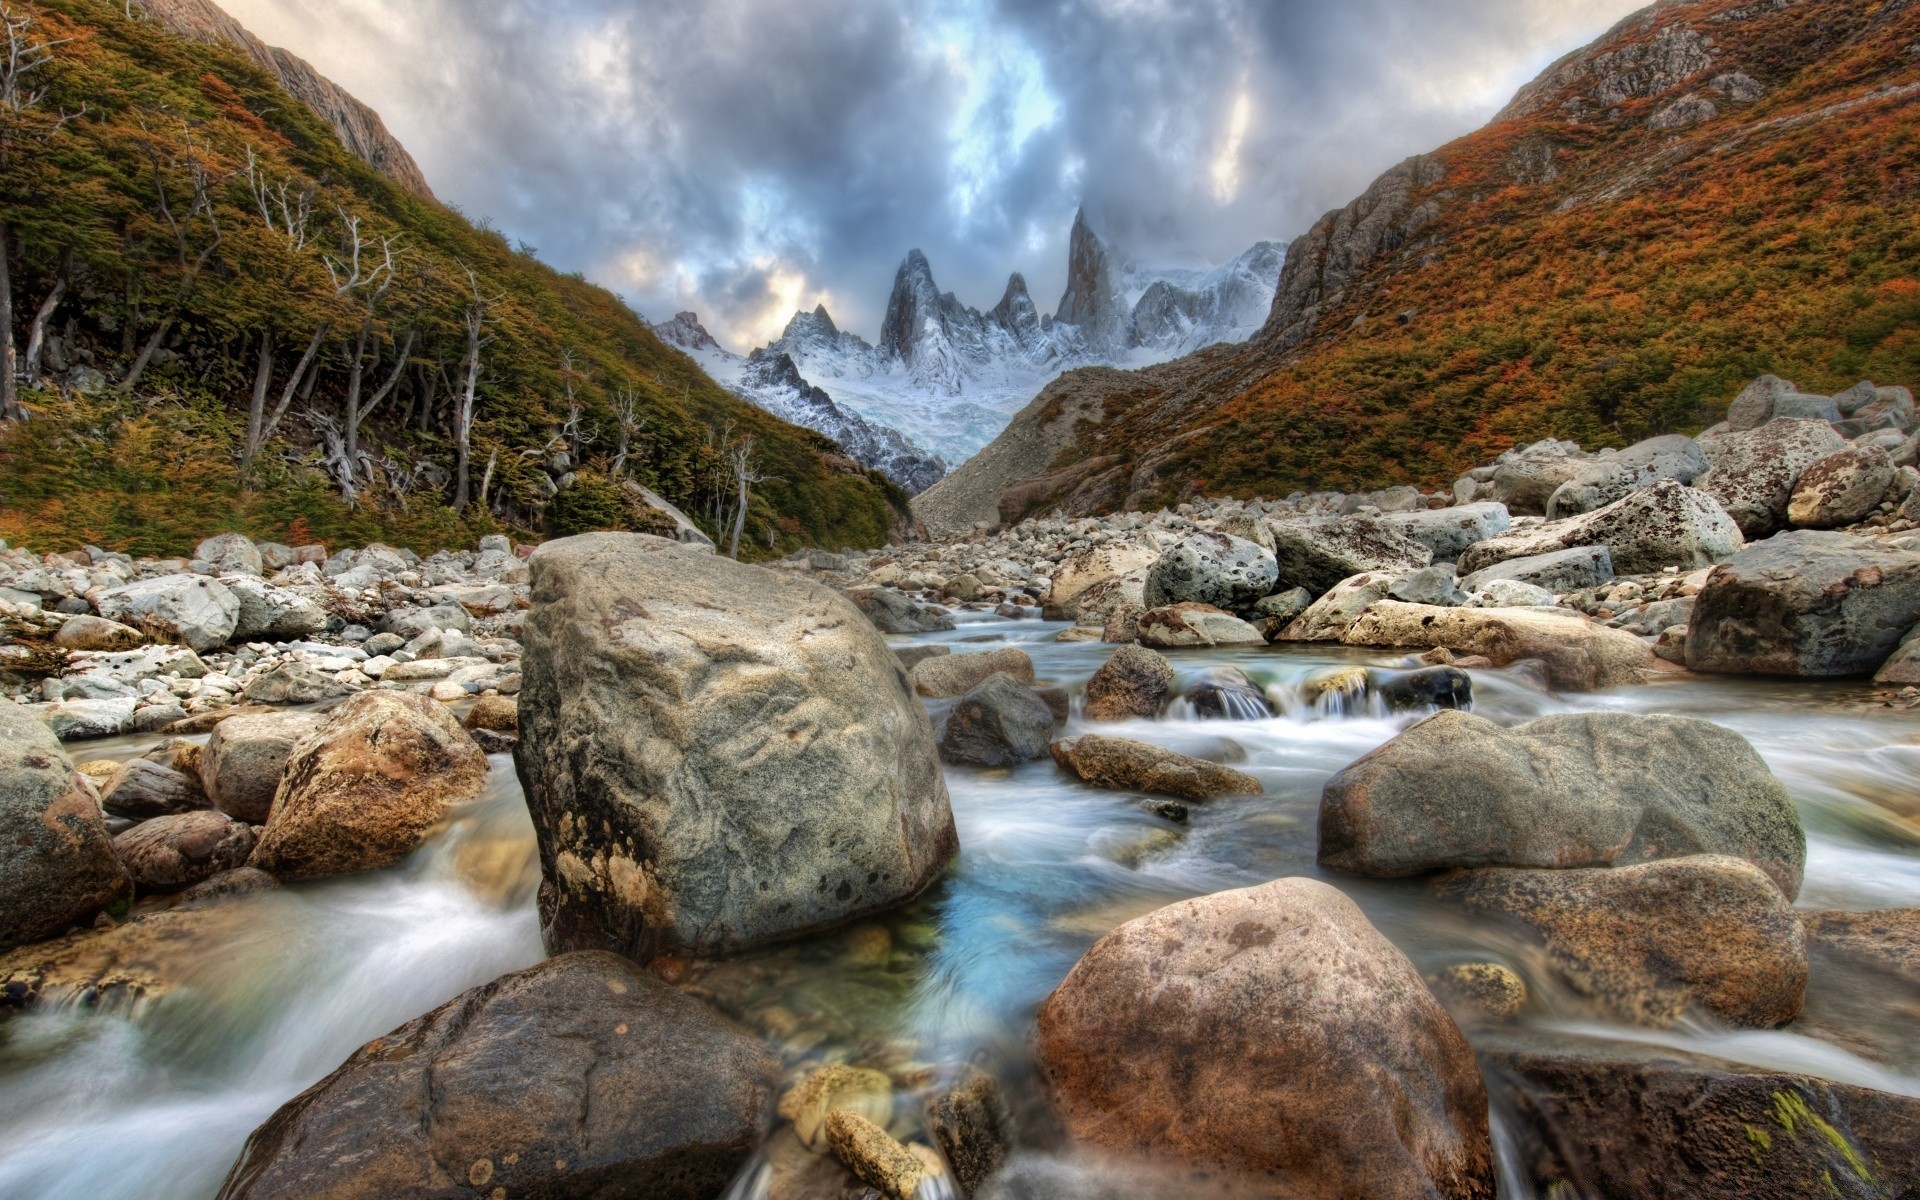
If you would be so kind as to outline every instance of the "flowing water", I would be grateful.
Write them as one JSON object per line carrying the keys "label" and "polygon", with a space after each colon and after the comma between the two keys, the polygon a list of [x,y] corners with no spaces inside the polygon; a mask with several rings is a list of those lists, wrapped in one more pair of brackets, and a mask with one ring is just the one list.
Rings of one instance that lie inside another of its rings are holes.
{"label": "flowing water", "polygon": [[[1541,996],[1536,1025],[1563,1033],[1694,1051],[1919,1096],[1920,1061],[1809,1031],[1730,1031],[1696,1020],[1662,1032],[1595,1024],[1528,967],[1528,949],[1430,904],[1419,886],[1326,875],[1314,864],[1318,794],[1327,777],[1420,717],[1298,702],[1298,684],[1331,666],[1395,664],[1396,657],[1320,646],[1174,653],[1184,683],[1219,665],[1242,668],[1278,703],[1280,717],[1201,721],[1183,704],[1167,718],[1102,729],[1233,764],[1261,778],[1265,796],[1191,805],[1185,826],[1140,798],[1082,787],[1044,761],[1009,770],[947,770],[962,850],[949,879],[905,910],[830,936],[747,959],[688,967],[681,983],[768,1040],[791,1064],[840,1060],[884,1067],[908,1089],[936,1078],[946,1063],[979,1062],[1000,1077],[1022,1137],[1003,1190],[1014,1197],[1151,1195],[1157,1188],[1061,1150],[1034,1085],[1028,1040],[1035,1008],[1092,942],[1116,924],[1178,899],[1295,874],[1323,878],[1348,892],[1423,971],[1492,958],[1522,969]],[[93,1200],[104,1195],[199,1200],[212,1196],[253,1126],[368,1040],[481,982],[539,960],[532,833],[508,759],[496,755],[490,790],[402,868],[248,896],[198,911],[205,926],[168,952],[159,970],[169,987],[143,998],[59,1004],[0,1022],[0,1196],[12,1200]],[[1809,833],[1803,908],[1920,906],[1920,719],[1875,707],[1866,687],[1689,679],[1588,696],[1546,696],[1500,671],[1474,671],[1475,711],[1507,724],[1557,712],[1601,710],[1695,715],[1746,735],[1794,795]],[[1040,677],[1078,688],[1112,647],[1053,643],[1060,624],[963,616],[959,630],[902,641],[953,643],[957,651],[1016,643],[1033,656]],[[1511,1132],[1495,1112],[1505,1195],[1527,1195],[1511,1171]],[[756,1163],[733,1194],[758,1195],[767,1170]],[[1821,979],[1816,973],[1808,1011],[1819,1008]]]}

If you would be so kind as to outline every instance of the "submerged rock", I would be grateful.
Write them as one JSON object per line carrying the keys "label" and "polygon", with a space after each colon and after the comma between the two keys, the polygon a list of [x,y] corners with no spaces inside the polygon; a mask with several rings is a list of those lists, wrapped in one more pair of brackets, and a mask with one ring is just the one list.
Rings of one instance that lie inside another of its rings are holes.
{"label": "submerged rock", "polygon": [[1054,725],[1054,713],[1029,685],[1006,673],[993,673],[958,700],[948,714],[940,735],[939,748],[942,759],[949,763],[987,767],[1005,767],[1046,757]]}
{"label": "submerged rock", "polygon": [[49,728],[23,709],[0,700],[0,915],[0,950],[59,934],[132,897],[133,881],[115,855],[92,785],[83,780]]}
{"label": "submerged rock", "polygon": [[1555,715],[1511,729],[1465,712],[1442,712],[1345,767],[1326,784],[1322,794],[1318,860],[1328,867],[1374,877],[1403,877],[1456,867],[1498,866],[1562,868],[1621,865],[1700,854],[1738,855],[1763,869],[1789,898],[1798,894],[1806,857],[1805,837],[1792,800],[1745,738],[1727,729],[1691,718],[1608,713]]}
{"label": "submerged rock", "polygon": [[1176,903],[1122,925],[1095,943],[1041,1007],[1036,1036],[1040,1067],[1061,1117],[1077,1142],[1117,1153],[1182,1164],[1234,1184],[1258,1180],[1260,1193],[1293,1197],[1492,1198],[1495,1190],[1485,1094],[1469,1044],[1405,957],[1371,925],[1353,902],[1326,884],[1295,878]]}
{"label": "submerged rock", "polygon": [[1257,778],[1239,771],[1142,742],[1094,734],[1054,742],[1050,750],[1055,761],[1083,781],[1101,788],[1157,792],[1189,800],[1204,800],[1224,795],[1259,794],[1264,790]]}
{"label": "submerged rock", "polygon": [[1274,714],[1262,691],[1238,668],[1220,667],[1207,670],[1186,691],[1184,697],[1200,719],[1248,720],[1266,719]]}
{"label": "submerged rock", "polygon": [[631,962],[608,952],[570,953],[483,985],[365,1045],[330,1075],[279,1109],[251,1137],[220,1193],[221,1200],[324,1195],[331,1200],[429,1200],[450,1196],[540,1196],[566,1200],[627,1196],[661,1200],[712,1200],[747,1161],[763,1132],[778,1063],[761,1045]]}
{"label": "submerged rock", "polygon": [[593,534],[547,543],[532,558],[534,606],[526,622],[517,765],[541,846],[543,934],[550,948],[611,947],[643,960],[665,951],[721,953],[782,939],[887,909],[917,894],[944,871],[957,846],[929,716],[885,643],[844,597],[803,577],[752,567],[645,535]]}
{"label": "submerged rock", "polygon": [[1369,679],[1370,690],[1382,700],[1390,710],[1404,711],[1428,708],[1464,709],[1472,704],[1472,681],[1467,672],[1456,667],[1440,665],[1397,674],[1383,674]]}

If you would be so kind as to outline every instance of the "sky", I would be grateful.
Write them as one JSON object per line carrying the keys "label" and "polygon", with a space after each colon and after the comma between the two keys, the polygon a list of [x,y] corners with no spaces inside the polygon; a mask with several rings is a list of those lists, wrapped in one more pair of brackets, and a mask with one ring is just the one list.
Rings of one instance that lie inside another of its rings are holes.
{"label": "sky", "polygon": [[794,311],[824,303],[841,326],[874,338],[897,265],[911,248],[925,250],[940,285],[978,308],[996,303],[1011,271],[1022,271],[1041,310],[1052,311],[1064,286],[1067,235],[1077,206],[1121,256],[1159,267],[1221,263],[1263,239],[1292,240],[1394,163],[1481,126],[1536,72],[1640,6],[1640,0],[747,0],[220,0],[259,37],[298,53],[374,108],[418,161],[439,197],[536,249],[545,261],[610,287],[653,321],[690,308],[727,347],[741,353],[776,336]]}

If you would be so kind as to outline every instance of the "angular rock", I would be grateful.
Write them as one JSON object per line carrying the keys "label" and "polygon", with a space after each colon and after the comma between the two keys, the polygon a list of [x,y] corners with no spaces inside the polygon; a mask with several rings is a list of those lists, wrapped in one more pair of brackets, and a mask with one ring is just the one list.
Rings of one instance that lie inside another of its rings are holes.
{"label": "angular rock", "polygon": [[664,1200],[712,1200],[750,1158],[764,1128],[778,1062],[756,1041],[738,1033],[701,1005],[625,959],[603,951],[563,955],[476,988],[361,1048],[332,1074],[283,1106],[253,1133],[220,1194],[221,1200],[324,1195],[335,1200],[424,1200],[448,1196],[538,1196],[567,1200],[625,1196]]}
{"label": "angular rock", "polygon": [[55,644],[67,650],[114,652],[136,650],[147,642],[146,636],[131,627],[96,616],[83,614],[69,617],[55,634]]}
{"label": "angular rock", "polygon": [[1760,428],[1773,419],[1776,400],[1782,397],[1798,395],[1798,386],[1782,378],[1767,373],[1748,384],[1730,404],[1727,414],[1727,427],[1734,432],[1744,432]]}
{"label": "angular rock", "polygon": [[1074,605],[1075,619],[1080,625],[1102,629],[1113,615],[1123,609],[1145,611],[1144,596],[1148,568],[1140,568],[1126,574],[1092,584],[1077,597]]}
{"label": "angular rock", "polygon": [[1709,469],[1709,462],[1696,440],[1676,433],[1648,439],[1616,453],[1599,455],[1563,484],[1549,498],[1545,514],[1549,521],[1598,510],[1663,479],[1690,486]]}
{"label": "angular rock", "polygon": [[1402,673],[1382,674],[1369,680],[1370,690],[1382,700],[1391,711],[1406,711],[1430,708],[1465,709],[1472,704],[1472,682],[1466,671],[1447,665],[1439,665]]}
{"label": "angular rock", "polygon": [[201,652],[224,645],[235,631],[241,603],[230,590],[212,578],[186,575],[168,575],[127,583],[95,594],[91,597],[102,616],[137,629],[156,640],[179,643]]}
{"label": "angular rock", "polygon": [[533,608],[526,622],[517,765],[541,845],[543,932],[549,947],[611,946],[640,959],[668,950],[715,954],[794,936],[892,907],[917,894],[941,874],[956,850],[956,834],[929,718],[887,645],[844,597],[806,578],[755,568],[646,535],[593,534],[547,543],[532,557]]}
{"label": "angular rock", "polygon": [[428,632],[454,630],[470,634],[472,625],[471,618],[464,608],[456,604],[443,604],[420,608],[408,608],[391,611],[383,622],[385,630],[410,641]]}
{"label": "angular rock", "polygon": [[1315,596],[1323,596],[1343,581],[1364,573],[1389,573],[1399,577],[1432,564],[1434,554],[1428,547],[1382,521],[1355,517],[1339,519],[1312,519],[1269,523],[1274,535],[1279,588],[1304,587]]}
{"label": "angular rock", "polygon": [[1122,646],[1089,678],[1082,693],[1083,713],[1089,721],[1110,722],[1157,717],[1165,705],[1175,677],[1175,669],[1166,658],[1150,649],[1137,646]]}
{"label": "angular rock", "polygon": [[215,726],[200,756],[199,775],[210,802],[222,812],[251,824],[265,824],[294,746],[317,731],[325,719],[314,713],[268,713],[235,715]]}
{"label": "angular rock", "polygon": [[1694,671],[1802,677],[1841,677],[1873,674],[1890,657],[1908,631],[1920,622],[1920,554],[1834,532],[1790,531],[1752,545],[1713,572],[1695,602],[1686,645],[1687,666]]}
{"label": "angular rock", "polygon": [[242,691],[243,698],[254,705],[291,706],[315,704],[353,694],[356,689],[307,663],[294,660],[284,660],[273,668],[250,679]]}
{"label": "angular rock", "polygon": [[1593,459],[1576,444],[1548,438],[1525,447],[1517,447],[1502,454],[1497,461],[1491,480],[1491,499],[1502,503],[1513,513],[1543,515],[1552,495],[1560,486],[1580,473]]}
{"label": "angular rock", "polygon": [[1551,685],[1559,690],[1590,691],[1635,682],[1654,661],[1650,648],[1638,638],[1593,622],[1578,613],[1527,608],[1438,608],[1384,600],[1370,606],[1339,639],[1347,645],[1428,649],[1443,647],[1457,654],[1482,656],[1500,667],[1525,659],[1539,659],[1546,667]]}
{"label": "angular rock", "polygon": [[1452,565],[1441,565],[1421,569],[1394,583],[1388,590],[1388,596],[1402,602],[1452,607],[1466,603],[1469,597],[1457,587]]}
{"label": "angular rock", "polygon": [[1030,685],[1009,674],[995,672],[956,701],[942,728],[939,744],[941,758],[948,763],[988,767],[1005,767],[1046,757],[1054,725],[1053,711],[1034,693]]}
{"label": "angular rock", "polygon": [[101,789],[101,806],[107,814],[137,821],[207,809],[210,803],[198,779],[183,772],[142,758],[124,762]]}
{"label": "angular rock", "polygon": [[235,641],[286,640],[308,637],[325,631],[329,616],[319,603],[298,593],[269,584],[261,579],[244,575],[222,575],[221,582],[237,599],[240,607],[231,639]]}
{"label": "angular rock", "polygon": [[1077,619],[1080,615],[1079,597],[1096,585],[1149,569],[1160,559],[1160,554],[1152,548],[1129,542],[1111,542],[1072,554],[1054,572],[1042,602],[1045,616],[1050,620]]}
{"label": "angular rock", "polygon": [[206,539],[199,544],[193,555],[194,560],[206,563],[213,575],[242,575],[258,577],[264,573],[264,561],[260,549],[244,535],[237,533],[225,533]]}
{"label": "angular rock", "polygon": [[1165,551],[1150,568],[1143,591],[1143,604],[1150,610],[1185,603],[1203,604],[1226,610],[1244,610],[1273,591],[1278,571],[1274,554],[1253,542],[1223,534],[1198,533],[1187,536]]}
{"label": "angular rock", "polygon": [[19,707],[0,701],[0,915],[0,950],[56,935],[133,896],[131,878],[115,856],[92,786],[82,780],[49,728]]}
{"label": "angular rock", "polygon": [[1471,574],[1460,581],[1461,588],[1470,593],[1479,593],[1497,581],[1512,581],[1536,586],[1550,593],[1567,593],[1612,582],[1615,576],[1610,550],[1606,545],[1574,547],[1538,555],[1511,558]]}
{"label": "angular rock", "polygon": [[1400,576],[1388,573],[1369,572],[1341,581],[1274,636],[1275,642],[1322,642],[1337,641],[1369,607],[1386,598]]}
{"label": "angular rock", "polygon": [[1874,512],[1888,496],[1895,477],[1895,469],[1884,450],[1877,447],[1850,448],[1817,460],[1803,471],[1793,487],[1786,518],[1792,527],[1806,529],[1832,529],[1855,524]]}
{"label": "angular rock", "polygon": [[984,652],[930,657],[914,665],[910,673],[917,694],[931,698],[943,698],[963,695],[996,673],[1004,673],[1030,686],[1035,679],[1033,662],[1025,652],[1012,646]]}
{"label": "angular rock", "polygon": [[1794,487],[1804,470],[1822,458],[1847,449],[1847,443],[1823,420],[1780,420],[1746,431],[1701,436],[1700,443],[1713,468],[1696,482],[1700,490],[1716,499],[1748,539],[1763,538],[1785,524]]}
{"label": "angular rock", "polygon": [[1765,872],[1744,859],[1704,854],[1614,868],[1545,870],[1490,867],[1448,874],[1430,885],[1437,896],[1481,916],[1495,917],[1539,942],[1558,978],[1612,1019],[1660,1027],[1671,1026],[1695,1005],[1730,1025],[1772,1029],[1794,1020],[1802,1010],[1808,975],[1803,931],[1789,901]]}
{"label": "angular rock", "polygon": [[1252,795],[1264,793],[1258,778],[1220,765],[1133,740],[1090,734],[1053,743],[1050,749],[1055,762],[1087,784],[1106,789],[1148,791],[1196,801],[1227,795]]}
{"label": "angular rock", "polygon": [[1385,515],[1376,519],[1379,524],[1427,547],[1434,563],[1453,562],[1470,546],[1506,532],[1511,526],[1510,514],[1504,505],[1493,502],[1480,502],[1452,506],[1448,508]]}
{"label": "angular rock", "polygon": [[151,818],[113,838],[114,850],[131,875],[141,894],[172,892],[197,884],[221,873],[243,867],[255,844],[254,828],[217,811],[203,810]]}
{"label": "angular rock", "polygon": [[1711,496],[1665,479],[1596,511],[1507,534],[1475,545],[1462,554],[1458,568],[1468,576],[1510,559],[1538,556],[1573,547],[1607,546],[1614,569],[1625,574],[1652,574],[1670,566],[1690,571],[1726,559],[1745,543],[1738,526]]}
{"label": "angular rock", "polygon": [[826,1140],[835,1157],[863,1182],[876,1189],[889,1200],[912,1200],[925,1174],[921,1161],[884,1129],[858,1113],[841,1109],[829,1112],[825,1120]]}
{"label": "angular rock", "polygon": [[1217,608],[1195,602],[1184,602],[1170,606],[1152,609],[1140,616],[1136,628],[1136,638],[1144,647],[1171,648],[1266,644],[1266,637],[1250,624]]}
{"label": "angular rock", "polygon": [[853,589],[846,594],[877,630],[887,634],[911,634],[952,630],[955,626],[952,618],[916,603],[900,592],[884,587]]}
{"label": "angular rock", "polygon": [[488,771],[486,757],[444,705],[408,692],[369,691],[344,702],[293,748],[249,865],[284,879],[334,875],[390,866],[417,848],[457,804],[480,794]]}
{"label": "angular rock", "polygon": [[1610,713],[1551,715],[1510,730],[1467,712],[1444,712],[1408,730],[1340,771],[1323,787],[1318,860],[1327,867],[1375,877],[1401,877],[1458,867],[1496,866],[1564,868],[1625,865],[1700,854],[1736,855],[1759,866],[1789,898],[1798,893],[1806,856],[1804,833],[1789,794],[1746,740],[1728,729],[1691,718]]}
{"label": "angular rock", "polygon": [[1088,951],[1039,1010],[1037,1042],[1040,1069],[1063,1121],[1077,1143],[1187,1168],[1196,1194],[1204,1174],[1230,1185],[1257,1183],[1258,1194],[1308,1198],[1365,1197],[1389,1200],[1493,1197],[1495,1188],[1485,1093],[1469,1044],[1406,959],[1343,894],[1317,881],[1294,878],[1176,903],[1119,926]]}
{"label": "angular rock", "polygon": [[1007,1133],[1008,1117],[996,1080],[985,1072],[970,1066],[961,1069],[959,1076],[930,1099],[926,1107],[929,1129],[949,1164],[963,1196],[974,1196],[1005,1162],[1011,1142]]}
{"label": "angular rock", "polygon": [[810,1071],[781,1097],[777,1111],[781,1117],[791,1123],[794,1134],[805,1147],[818,1151],[826,1147],[826,1116],[837,1110],[853,1111],[883,1125],[890,1121],[893,1111],[892,1082],[884,1072],[841,1064],[829,1064]]}

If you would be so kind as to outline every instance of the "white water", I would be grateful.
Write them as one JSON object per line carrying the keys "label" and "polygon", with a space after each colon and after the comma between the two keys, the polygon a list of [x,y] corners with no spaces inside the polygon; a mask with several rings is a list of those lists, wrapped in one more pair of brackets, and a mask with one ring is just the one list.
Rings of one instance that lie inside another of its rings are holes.
{"label": "white water", "polygon": [[[107,1011],[63,1008],[0,1021],[0,1199],[87,1200],[102,1197],[207,1200],[255,1125],[366,1042],[474,985],[538,960],[531,830],[507,761],[497,757],[489,795],[407,865],[392,871],[250,896],[217,906],[219,935],[181,955],[169,974],[182,985],[159,1001]],[[1279,717],[1251,721],[1137,720],[1109,731],[1231,761],[1262,779],[1267,796],[1194,805],[1184,831],[1126,796],[1082,787],[1045,761],[1003,771],[948,770],[962,849],[955,873],[937,892],[884,922],[896,950],[885,964],[851,965],[840,934],[706,975],[698,988],[795,1062],[823,1056],[870,1062],[879,1053],[931,1064],[969,1059],[1000,1064],[1017,1107],[1036,1102],[1022,1087],[1033,1010],[1084,950],[1113,925],[1176,899],[1298,873],[1323,877],[1348,891],[1423,970],[1475,956],[1513,956],[1508,939],[1433,910],[1417,887],[1322,875],[1314,860],[1318,792],[1327,777],[1419,718],[1368,711],[1346,715],[1288,705]],[[1804,908],[1920,905],[1920,852],[1893,814],[1920,791],[1920,720],[1867,707],[1863,689],[1721,680],[1655,685],[1595,696],[1545,697],[1498,672],[1475,672],[1476,710],[1506,723],[1562,710],[1670,711],[1721,722],[1748,736],[1794,795],[1809,829]],[[1920,1078],[1801,1032],[1728,1031],[1697,1021],[1669,1031],[1631,1030],[1559,1013],[1541,1026],[1586,1037],[1640,1042],[1920,1096]],[[1070,1155],[1022,1151],[1008,1173],[1007,1197],[1174,1195],[1164,1187]],[[1394,661],[1353,651],[1277,649],[1175,654],[1184,679],[1231,664],[1280,697],[1327,666]],[[1052,643],[1058,624],[970,619],[959,630],[914,641],[1009,640],[1031,652],[1041,678],[1078,685],[1112,648]],[[1512,1158],[1507,1130],[1495,1128],[1503,1161]]]}

